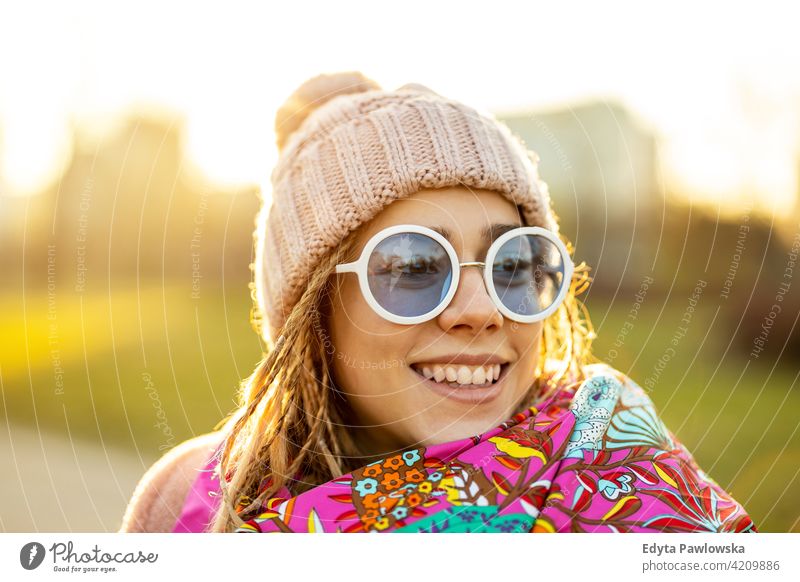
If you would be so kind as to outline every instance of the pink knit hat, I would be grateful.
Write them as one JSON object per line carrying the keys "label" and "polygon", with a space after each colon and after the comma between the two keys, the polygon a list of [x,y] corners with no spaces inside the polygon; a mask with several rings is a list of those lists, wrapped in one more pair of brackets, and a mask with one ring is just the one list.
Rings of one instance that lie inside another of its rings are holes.
{"label": "pink knit hat", "polygon": [[256,220],[254,278],[257,308],[268,324],[260,329],[264,339],[276,340],[288,315],[301,296],[307,278],[326,255],[350,233],[373,218],[387,205],[423,189],[463,186],[500,192],[517,205],[526,224],[542,226],[558,233],[558,222],[552,208],[546,184],[538,178],[538,155],[527,150],[508,128],[494,117],[445,98],[420,85],[408,84],[394,91],[387,91],[357,72],[315,76],[301,85],[278,111],[275,125],[280,156],[272,175],[272,205],[263,205]]}

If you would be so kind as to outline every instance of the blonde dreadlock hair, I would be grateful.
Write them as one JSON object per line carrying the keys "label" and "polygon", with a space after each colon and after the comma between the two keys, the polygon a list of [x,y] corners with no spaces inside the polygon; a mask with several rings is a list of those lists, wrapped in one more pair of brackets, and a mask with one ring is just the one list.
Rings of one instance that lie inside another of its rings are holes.
{"label": "blonde dreadlock hair", "polygon": [[[210,527],[213,532],[230,532],[263,510],[266,502],[286,484],[295,495],[356,469],[366,461],[347,428],[350,417],[346,399],[335,384],[320,327],[331,290],[336,265],[355,253],[356,232],[352,232],[313,272],[302,295],[291,311],[277,341],[267,347],[266,353],[251,375],[240,384],[239,409],[222,422],[227,437],[220,451],[218,467],[221,491],[221,502]],[[567,380],[574,382],[584,379],[584,366],[601,361],[591,354],[591,343],[595,336],[587,310],[578,296],[590,285],[589,267],[583,262],[576,266],[566,298],[555,312],[543,322],[537,367],[531,387],[524,400],[525,408],[546,398]],[[257,332],[264,321],[255,308],[251,313],[251,322]],[[572,256],[573,246],[560,235]],[[546,367],[556,361],[555,369]]]}

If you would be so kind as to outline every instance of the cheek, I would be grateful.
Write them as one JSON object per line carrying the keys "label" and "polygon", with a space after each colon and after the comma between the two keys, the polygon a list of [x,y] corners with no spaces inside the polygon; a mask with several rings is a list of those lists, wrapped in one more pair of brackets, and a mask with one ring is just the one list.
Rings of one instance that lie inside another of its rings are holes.
{"label": "cheek", "polygon": [[[331,304],[332,311],[330,321],[334,360],[333,365],[337,385],[348,394],[378,396],[395,386],[396,380],[403,371],[401,368],[403,360],[401,334],[391,323],[384,320],[369,307],[361,295],[357,283],[346,282],[333,294]],[[382,406],[386,403],[379,399]]]}
{"label": "cheek", "polygon": [[535,353],[538,353],[538,349],[541,336],[543,329],[543,323],[539,322],[526,326],[530,329],[520,330],[520,332],[518,341],[522,343],[523,348]]}
{"label": "cheek", "polygon": [[354,344],[364,339],[359,336],[381,333],[382,318],[370,308],[362,294],[356,276],[348,273],[332,293],[331,306],[332,311],[331,318],[332,332],[340,338],[343,344]]}
{"label": "cheek", "polygon": [[533,324],[519,326],[519,328],[511,334],[511,339],[514,346],[515,350],[519,355],[519,360],[522,365],[519,370],[532,370],[535,366],[539,358],[539,353],[541,337],[543,326],[542,322],[538,322]]}

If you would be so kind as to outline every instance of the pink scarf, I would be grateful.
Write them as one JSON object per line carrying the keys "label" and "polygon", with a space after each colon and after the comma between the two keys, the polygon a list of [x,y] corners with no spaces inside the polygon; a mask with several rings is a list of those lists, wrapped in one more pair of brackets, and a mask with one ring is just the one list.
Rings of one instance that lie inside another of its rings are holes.
{"label": "pink scarf", "polygon": [[[607,365],[592,365],[586,381],[564,386],[544,402],[527,409],[482,435],[426,447],[416,447],[370,464],[293,497],[285,487],[236,531],[243,532],[736,532],[757,532],[756,527],[741,505],[698,467],[691,454],[664,425],[644,391],[628,377]],[[173,532],[203,531],[217,505],[219,488],[212,475],[216,460],[212,458],[192,488]]]}

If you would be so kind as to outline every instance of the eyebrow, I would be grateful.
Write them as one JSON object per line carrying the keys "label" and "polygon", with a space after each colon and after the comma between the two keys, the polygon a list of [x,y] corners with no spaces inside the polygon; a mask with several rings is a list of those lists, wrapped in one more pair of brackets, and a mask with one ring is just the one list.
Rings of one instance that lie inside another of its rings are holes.
{"label": "eyebrow", "polygon": [[[491,242],[511,230],[521,227],[523,225],[517,224],[496,223],[481,229],[481,237],[484,241]],[[431,229],[437,232],[447,239],[452,242],[452,233],[449,229],[439,226],[430,226]]]}

